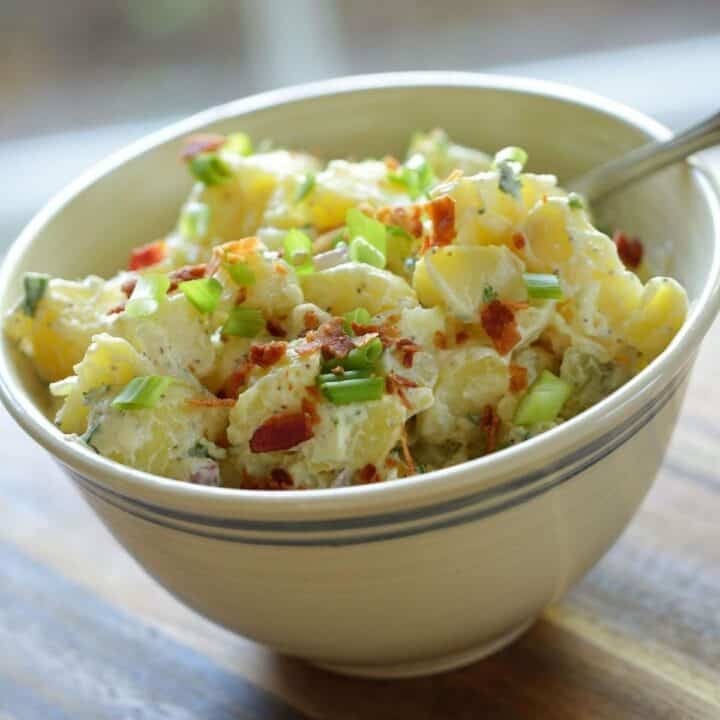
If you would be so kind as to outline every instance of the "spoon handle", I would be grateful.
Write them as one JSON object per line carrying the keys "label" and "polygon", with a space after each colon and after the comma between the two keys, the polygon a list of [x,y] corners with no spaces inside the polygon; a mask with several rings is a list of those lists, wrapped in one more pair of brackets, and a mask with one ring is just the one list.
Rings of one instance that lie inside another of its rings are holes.
{"label": "spoon handle", "polygon": [[596,201],[608,194],[624,187],[628,184],[707,147],[720,143],[720,111],[708,118],[665,141],[648,143],[604,164],[569,182],[568,187],[584,196],[590,202]]}

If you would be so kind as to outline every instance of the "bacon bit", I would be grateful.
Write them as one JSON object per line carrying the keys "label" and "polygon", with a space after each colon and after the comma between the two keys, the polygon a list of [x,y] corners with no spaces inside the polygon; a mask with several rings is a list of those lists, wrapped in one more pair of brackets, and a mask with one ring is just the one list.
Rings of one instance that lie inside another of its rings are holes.
{"label": "bacon bit", "polygon": [[470,334],[466,330],[462,330],[457,332],[455,338],[455,343],[458,345],[465,343],[470,337]]}
{"label": "bacon bit", "polygon": [[319,389],[315,384],[305,387],[305,389],[307,394],[315,401],[319,401],[322,397]]}
{"label": "bacon bit", "polygon": [[402,354],[402,365],[407,368],[412,368],[414,360],[415,353],[419,352],[423,349],[414,343],[413,341],[407,338],[401,338],[396,343],[396,347]]}
{"label": "bacon bit", "polygon": [[375,214],[375,218],[384,224],[400,227],[413,237],[418,238],[422,237],[423,233],[422,214],[423,207],[420,205],[410,205],[406,206],[387,206],[379,208]]}
{"label": "bacon bit", "polygon": [[643,258],[644,250],[641,240],[637,237],[630,238],[624,233],[620,231],[616,231],[613,236],[613,240],[616,245],[619,257],[625,266],[634,270],[638,268]]}
{"label": "bacon bit", "polygon": [[198,265],[188,265],[172,271],[167,275],[171,282],[171,283],[168,289],[168,293],[172,292],[177,289],[180,283],[191,280],[198,279],[205,277],[206,269],[206,264],[200,264]]}
{"label": "bacon bit", "polygon": [[518,312],[519,311],[528,309],[530,306],[528,302],[524,301],[503,301],[506,306],[514,312]]}
{"label": "bacon bit", "polygon": [[397,467],[399,463],[393,458],[389,457],[388,456],[385,460],[385,466],[389,468],[393,468]]}
{"label": "bacon bit", "polygon": [[190,405],[204,407],[230,407],[234,406],[236,402],[236,398],[227,398],[213,397],[211,398],[191,398],[186,400],[186,403]]}
{"label": "bacon bit", "polygon": [[309,310],[304,313],[303,320],[303,325],[306,330],[316,330],[320,324],[320,320],[317,314],[313,310]]}
{"label": "bacon bit", "polygon": [[125,303],[121,303],[119,304],[114,306],[107,310],[106,314],[109,315],[118,314],[124,311],[125,309]]}
{"label": "bacon bit", "polygon": [[449,196],[442,196],[425,205],[425,209],[428,213],[432,221],[433,227],[433,233],[431,238],[426,238],[421,249],[421,253],[424,253],[432,247],[441,247],[450,244],[456,236],[455,223],[455,200]]}
{"label": "bacon bit", "polygon": [[487,454],[493,452],[497,447],[498,434],[500,423],[500,419],[493,406],[487,405],[484,410],[479,424],[481,428],[485,433],[486,438],[485,453]]}
{"label": "bacon bit", "polygon": [[243,471],[243,477],[241,485],[241,489],[262,490],[269,490],[278,491],[292,489],[294,484],[293,479],[289,472],[281,468],[273,469],[267,478],[258,478],[250,475],[247,471]]}
{"label": "bacon bit", "polygon": [[320,423],[321,419],[317,411],[316,406],[314,402],[307,398],[303,398],[301,404],[302,410],[310,422],[311,425],[316,425]]}
{"label": "bacon bit", "polygon": [[269,333],[274,337],[286,337],[287,333],[285,329],[277,322],[269,318],[266,322],[266,327]]}
{"label": "bacon bit", "polygon": [[356,336],[355,341],[359,338],[363,338],[359,345],[365,344],[368,335],[377,335],[380,339],[384,347],[387,347],[396,341],[400,330],[389,322],[379,325],[371,324],[367,325],[359,324],[353,321],[352,328]]}
{"label": "bacon bit", "polygon": [[288,267],[284,264],[280,262],[275,262],[273,266],[276,273],[280,275],[287,275],[288,273]]}
{"label": "bacon bit", "polygon": [[237,290],[234,300],[234,305],[240,305],[246,301],[247,297],[247,288],[243,286]]}
{"label": "bacon bit", "polygon": [[305,412],[293,412],[285,411],[273,415],[269,418],[255,430],[249,442],[250,448],[253,453],[261,453],[288,450],[313,437],[313,432],[310,420]]}
{"label": "bacon bit", "polygon": [[139,270],[156,264],[162,261],[165,256],[165,243],[162,239],[148,244],[132,250],[128,266],[129,270]]}
{"label": "bacon bit", "polygon": [[368,464],[356,472],[358,481],[357,484],[372,484],[380,481],[380,475],[375,465],[373,464]]}
{"label": "bacon bit", "polygon": [[235,370],[231,373],[222,386],[218,394],[224,398],[228,398],[237,399],[240,390],[247,382],[247,377],[252,369],[252,364],[248,362],[244,362]]}
{"label": "bacon bit", "polygon": [[515,232],[512,236],[512,243],[518,250],[522,250],[526,245],[526,238],[522,232]]}
{"label": "bacon bit", "polygon": [[130,278],[122,283],[121,288],[122,292],[129,298],[132,294],[134,290],[137,283],[137,278]]}
{"label": "bacon bit", "polygon": [[390,155],[386,155],[383,159],[383,161],[388,169],[388,170],[392,171],[396,171],[400,167],[400,163],[398,159]]}
{"label": "bacon bit", "polygon": [[433,343],[437,349],[443,349],[443,350],[447,348],[447,338],[445,334],[440,331],[435,331],[433,338]]}
{"label": "bacon bit", "polygon": [[180,157],[182,161],[188,161],[197,155],[203,153],[216,151],[227,141],[224,135],[207,133],[205,134],[195,134],[190,136],[185,139],[185,146],[181,152]]}
{"label": "bacon bit", "polygon": [[397,394],[400,400],[406,409],[410,410],[412,406],[405,393],[405,389],[418,387],[417,383],[403,376],[397,374],[391,371],[386,377],[386,389],[389,394]]}
{"label": "bacon bit", "polygon": [[498,352],[502,355],[506,354],[520,341],[521,336],[517,328],[513,309],[500,300],[495,300],[484,307],[481,313],[481,324]]}
{"label": "bacon bit", "polygon": [[528,386],[528,371],[524,366],[513,364],[509,365],[510,382],[509,386],[512,393],[516,394],[524,391]]}
{"label": "bacon bit", "polygon": [[416,472],[416,466],[409,449],[406,427],[403,425],[401,429],[400,440],[404,459],[408,470],[408,475],[414,475]]}
{"label": "bacon bit", "polygon": [[285,356],[287,343],[282,341],[272,341],[268,343],[251,345],[249,355],[249,361],[252,365],[256,365],[264,368],[272,366]]}

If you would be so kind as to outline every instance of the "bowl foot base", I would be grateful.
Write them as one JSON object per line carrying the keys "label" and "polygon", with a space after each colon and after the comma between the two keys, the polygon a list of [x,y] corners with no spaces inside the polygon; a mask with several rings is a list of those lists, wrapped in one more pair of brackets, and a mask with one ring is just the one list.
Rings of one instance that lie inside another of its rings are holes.
{"label": "bowl foot base", "polygon": [[501,650],[516,640],[536,621],[534,617],[509,631],[481,645],[445,655],[412,662],[383,665],[350,665],[316,662],[310,661],[316,666],[335,673],[351,676],[374,678],[405,678],[425,676],[449,671],[472,664]]}

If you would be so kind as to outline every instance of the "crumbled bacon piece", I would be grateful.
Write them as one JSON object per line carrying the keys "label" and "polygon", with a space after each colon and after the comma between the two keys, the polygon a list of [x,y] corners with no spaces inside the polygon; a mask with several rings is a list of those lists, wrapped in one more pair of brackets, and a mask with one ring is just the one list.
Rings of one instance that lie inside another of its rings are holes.
{"label": "crumbled bacon piece", "polygon": [[378,482],[380,479],[379,473],[375,465],[370,463],[366,465],[357,471],[357,484],[369,484]]}
{"label": "crumbled bacon piece", "polygon": [[450,244],[456,236],[455,223],[455,200],[451,197],[446,195],[436,199],[431,202],[426,204],[425,208],[431,218],[433,226],[433,232],[431,237],[424,242],[421,250],[422,254],[432,247],[441,247]]}
{"label": "crumbled bacon piece", "polygon": [[464,344],[470,337],[470,333],[465,330],[461,330],[456,333],[455,340],[456,345]]}
{"label": "crumbled bacon piece", "polygon": [[303,325],[306,330],[314,330],[318,328],[320,324],[320,320],[317,314],[313,310],[309,310],[304,313],[303,320]]}
{"label": "crumbled bacon piece", "polygon": [[311,399],[304,397],[302,401],[301,407],[303,412],[309,420],[311,425],[316,425],[320,423],[321,419],[317,411],[316,404]]}
{"label": "crumbled bacon piece", "polygon": [[437,349],[447,349],[447,338],[445,334],[440,331],[436,331],[433,336],[433,343]]}
{"label": "crumbled bacon piece", "polygon": [[180,155],[181,160],[187,161],[202,153],[217,151],[226,141],[225,136],[219,134],[209,133],[203,134],[194,134],[185,139],[185,145]]}
{"label": "crumbled bacon piece", "polygon": [[253,344],[250,349],[249,356],[249,363],[263,367],[269,367],[273,365],[283,358],[286,352],[287,343],[280,341],[270,341],[272,342],[261,344]]}
{"label": "crumbled bacon piece", "polygon": [[132,250],[128,266],[128,270],[139,270],[156,264],[163,260],[165,256],[165,241],[159,240],[152,243],[147,244]]}
{"label": "crumbled bacon piece", "polygon": [[250,448],[253,453],[261,453],[288,450],[313,437],[313,432],[310,420],[305,412],[293,412],[285,411],[274,414],[255,430],[249,442]]}
{"label": "crumbled bacon piece", "polygon": [[637,237],[629,237],[624,233],[620,231],[616,231],[613,236],[613,239],[617,248],[618,254],[621,260],[625,266],[634,270],[638,268],[642,260],[644,252],[644,248],[641,240]]}
{"label": "crumbled bacon piece", "polygon": [[269,476],[264,478],[257,478],[244,471],[241,486],[242,489],[262,490],[285,490],[292,489],[294,484],[291,474],[286,470],[282,468],[277,468],[272,470]]}
{"label": "crumbled bacon piece", "polygon": [[167,275],[171,282],[167,292],[172,292],[177,289],[180,283],[191,280],[198,279],[205,277],[206,269],[207,268],[206,264],[199,264],[197,265],[188,265],[172,271]]}
{"label": "crumbled bacon piece", "polygon": [[243,286],[238,289],[235,295],[234,301],[234,305],[240,305],[246,301],[247,297],[247,288]]}
{"label": "crumbled bacon piece", "polygon": [[503,355],[507,354],[520,340],[521,336],[518,330],[513,310],[505,303],[499,300],[494,300],[483,308],[481,315],[481,324],[498,352]]}
{"label": "crumbled bacon piece", "polygon": [[512,240],[513,244],[518,250],[522,250],[526,245],[526,238],[522,232],[515,232],[512,236]]}
{"label": "crumbled bacon piece", "polygon": [[480,419],[479,425],[485,434],[485,453],[492,453],[497,447],[497,442],[500,423],[500,419],[493,406],[487,404]]}
{"label": "crumbled bacon piece", "polygon": [[344,331],[342,318],[334,318],[329,321],[320,325],[316,330],[310,330],[305,337],[305,341],[295,349],[300,355],[309,354],[321,348],[324,357],[344,358],[355,346],[351,337]]}
{"label": "crumbled bacon piece", "polygon": [[244,362],[239,367],[235,369],[225,381],[218,394],[224,398],[230,398],[237,399],[240,390],[247,382],[247,377],[252,369],[252,364],[248,362]]}
{"label": "crumbled bacon piece", "polygon": [[134,290],[137,283],[137,278],[131,278],[126,280],[122,283],[121,288],[122,292],[129,298],[132,294]]}
{"label": "crumbled bacon piece", "polygon": [[401,429],[400,439],[403,455],[408,471],[408,475],[414,475],[416,472],[416,468],[414,460],[410,452],[406,428],[404,424]]}
{"label": "crumbled bacon piece", "polygon": [[401,338],[396,342],[395,346],[402,354],[402,365],[407,368],[412,368],[415,354],[416,353],[421,351],[421,347],[416,344],[411,340],[407,338]]}
{"label": "crumbled bacon piece", "polygon": [[399,329],[390,322],[390,317],[387,322],[381,325],[352,323],[352,329],[356,336],[356,345],[358,338],[362,338],[359,344],[365,344],[368,335],[375,335],[379,337],[384,347],[391,345],[397,338],[399,334]]}
{"label": "crumbled bacon piece", "polygon": [[422,212],[422,206],[418,205],[409,205],[407,206],[385,206],[378,209],[375,214],[376,219],[385,224],[399,227],[415,238],[419,238],[423,235]]}
{"label": "crumbled bacon piece", "polygon": [[202,407],[231,407],[235,405],[237,399],[229,398],[211,397],[213,398],[191,398],[186,400],[187,404]]}
{"label": "crumbled bacon piece", "polygon": [[510,363],[509,368],[510,381],[509,386],[511,392],[515,394],[522,392],[528,387],[528,370],[523,366]]}
{"label": "crumbled bacon piece", "polygon": [[404,406],[409,410],[411,409],[411,405],[405,393],[405,389],[418,387],[417,383],[403,376],[397,374],[391,371],[386,375],[386,389],[389,394],[397,394]]}
{"label": "crumbled bacon piece", "polygon": [[271,319],[266,320],[266,327],[269,333],[274,337],[286,337],[287,333],[283,327],[277,322]]}
{"label": "crumbled bacon piece", "polygon": [[108,315],[118,314],[124,311],[125,309],[125,303],[121,303],[119,304],[114,306],[108,309],[106,313]]}

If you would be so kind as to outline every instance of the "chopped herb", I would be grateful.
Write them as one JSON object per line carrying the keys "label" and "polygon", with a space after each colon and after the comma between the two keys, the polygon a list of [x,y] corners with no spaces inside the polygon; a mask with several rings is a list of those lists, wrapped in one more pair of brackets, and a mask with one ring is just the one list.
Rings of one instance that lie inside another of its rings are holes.
{"label": "chopped herb", "polygon": [[24,299],[22,304],[23,312],[29,316],[33,317],[39,303],[46,291],[50,277],[49,275],[33,272],[26,272],[23,278]]}
{"label": "chopped herb", "polygon": [[216,153],[202,153],[191,158],[189,164],[190,171],[195,178],[209,186],[219,184],[231,178],[233,173],[230,167]]}
{"label": "chopped herb", "polygon": [[220,332],[225,335],[250,338],[255,337],[265,326],[265,320],[260,310],[237,306],[232,308],[228,317]]}
{"label": "chopped herb", "polygon": [[497,167],[499,174],[498,186],[501,191],[512,196],[516,199],[520,200],[520,192],[522,184],[518,172],[514,169],[510,163],[500,163]]}
{"label": "chopped herb", "polygon": [[388,234],[392,236],[402,238],[410,241],[414,241],[413,236],[404,229],[398,226],[392,225],[386,225],[386,229]]}
{"label": "chopped herb", "polygon": [[179,283],[179,288],[184,294],[190,303],[201,313],[210,313],[215,310],[222,294],[223,288],[220,282],[214,278],[200,278]]}
{"label": "chopped herb", "polygon": [[498,294],[496,290],[490,285],[486,285],[483,290],[482,299],[484,304],[489,304],[498,298]]}
{"label": "chopped herb", "polygon": [[517,173],[521,172],[528,159],[528,154],[524,149],[514,146],[509,146],[498,151],[494,157],[493,165],[498,167],[504,164],[509,164]]}
{"label": "chopped herb", "polygon": [[341,373],[334,373],[332,372],[319,374],[316,379],[316,382],[319,386],[329,382],[336,382],[346,380],[368,378],[372,376],[371,370],[364,369],[366,370],[347,370]]}
{"label": "chopped herb", "polygon": [[516,411],[514,419],[514,424],[525,426],[551,421],[555,419],[572,392],[573,386],[556,376],[548,370],[544,370],[540,376],[533,384],[521,400]]}
{"label": "chopped herb", "polygon": [[349,248],[349,256],[352,261],[364,263],[381,269],[385,267],[386,263],[386,256],[373,245],[367,241],[362,237],[356,237],[351,242]]}
{"label": "chopped herb", "polygon": [[149,375],[136,377],[128,383],[112,402],[112,406],[124,410],[134,410],[151,408],[155,406],[174,379],[173,377]]}
{"label": "chopped herb", "polygon": [[314,173],[308,172],[304,177],[303,181],[298,190],[294,201],[296,204],[301,202],[308,197],[314,188],[316,183],[316,177]]}
{"label": "chopped herb", "polygon": [[243,286],[249,286],[255,284],[256,280],[256,275],[246,262],[237,262],[230,264],[226,264],[223,266],[236,284]]}
{"label": "chopped herb", "polygon": [[372,245],[384,258],[387,253],[387,229],[384,224],[374,219],[369,217],[356,208],[350,208],[346,214],[346,224],[350,241],[360,237]]}
{"label": "chopped herb", "polygon": [[188,452],[189,457],[194,457],[209,458],[211,457],[208,451],[208,448],[206,444],[201,442],[197,442]]}
{"label": "chopped herb", "polygon": [[284,241],[284,251],[283,256],[287,263],[291,265],[299,275],[307,274],[313,272],[314,268],[312,249],[312,242],[306,234],[299,230],[295,229],[291,229],[285,236]]}
{"label": "chopped herb", "polygon": [[572,192],[568,195],[568,206],[572,209],[577,210],[584,209],[585,206],[582,197],[576,193]]}
{"label": "chopped herb", "polygon": [[321,390],[324,396],[331,402],[338,405],[359,402],[365,402],[379,399],[383,396],[385,388],[385,380],[381,377],[370,377],[330,382],[321,385]]}
{"label": "chopped herb", "polygon": [[563,294],[559,279],[556,275],[547,273],[524,273],[523,277],[529,297],[535,299],[552,299],[559,300],[563,298]]}
{"label": "chopped herb", "polygon": [[422,196],[427,196],[430,189],[435,182],[435,178],[429,165],[426,159],[423,155],[416,153],[409,158],[404,165],[396,170],[392,170],[388,172],[388,179],[393,183],[400,185],[404,187],[411,200],[415,200]]}
{"label": "chopped herb", "polygon": [[148,273],[139,277],[136,283],[130,298],[126,303],[125,310],[130,317],[137,318],[150,316],[156,312],[163,301],[170,286],[170,281],[166,274],[155,273]]}

